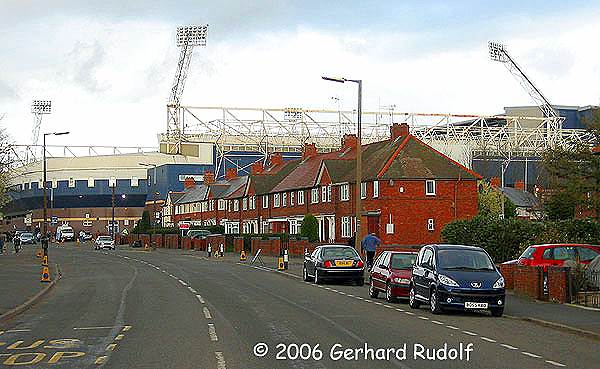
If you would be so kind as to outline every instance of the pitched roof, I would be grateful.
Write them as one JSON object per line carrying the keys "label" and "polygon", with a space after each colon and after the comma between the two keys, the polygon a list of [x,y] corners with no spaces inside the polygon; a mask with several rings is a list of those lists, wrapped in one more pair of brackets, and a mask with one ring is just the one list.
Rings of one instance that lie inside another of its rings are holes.
{"label": "pitched roof", "polygon": [[222,193],[220,197],[223,198],[235,197],[239,197],[243,196],[243,191],[241,195],[237,194],[239,190],[243,190],[245,188],[248,178],[248,176],[239,177],[233,178],[227,181],[229,187]]}
{"label": "pitched roof", "polygon": [[532,208],[536,208],[540,206],[540,202],[538,198],[531,193],[526,191],[510,187],[502,187],[498,188],[516,207]]}
{"label": "pitched roof", "polygon": [[204,185],[200,185],[187,189],[185,192],[178,200],[173,203],[181,204],[198,202],[206,200],[208,192],[208,187]]}
{"label": "pitched roof", "polygon": [[289,174],[300,165],[300,160],[290,160],[292,161],[287,161],[280,165],[270,168],[261,174],[251,175],[249,181],[253,187],[256,194],[260,195],[268,193]]}
{"label": "pitched roof", "polygon": [[171,200],[170,200],[173,204],[177,202],[185,193],[186,192],[169,192],[168,196],[169,196]]}

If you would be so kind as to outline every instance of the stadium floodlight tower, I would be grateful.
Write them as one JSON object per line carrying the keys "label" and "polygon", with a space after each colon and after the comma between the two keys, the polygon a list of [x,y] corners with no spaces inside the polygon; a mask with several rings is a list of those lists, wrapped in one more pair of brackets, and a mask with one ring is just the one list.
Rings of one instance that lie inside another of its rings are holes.
{"label": "stadium floodlight tower", "polygon": [[42,119],[42,115],[49,114],[51,113],[51,101],[47,100],[33,100],[31,107],[31,111],[34,115],[34,122],[32,134],[32,144],[37,146],[38,142]]}
{"label": "stadium floodlight tower", "polygon": [[506,68],[517,80],[534,101],[541,111],[546,119],[547,117],[547,124],[548,133],[552,133],[556,138],[562,126],[562,121],[564,120],[557,112],[547,99],[542,93],[525,74],[510,55],[507,50],[506,46],[502,43],[490,41],[488,44],[490,57],[492,61],[496,61],[502,63]]}
{"label": "stadium floodlight tower", "polygon": [[176,39],[177,46],[181,48],[178,64],[169,99],[167,106],[167,131],[168,143],[175,144],[171,147],[167,147],[169,152],[175,154],[181,154],[181,143],[183,136],[183,128],[181,123],[180,110],[180,102],[183,92],[193,52],[194,46],[206,46],[206,41],[208,29],[208,25],[192,25],[188,26],[181,26],[177,28]]}

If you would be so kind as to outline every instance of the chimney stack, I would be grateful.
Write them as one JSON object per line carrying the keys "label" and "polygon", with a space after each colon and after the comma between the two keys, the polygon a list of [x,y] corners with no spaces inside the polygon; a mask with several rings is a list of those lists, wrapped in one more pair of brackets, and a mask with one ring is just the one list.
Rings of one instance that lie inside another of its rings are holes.
{"label": "chimney stack", "polygon": [[237,176],[237,169],[233,167],[234,168],[227,168],[226,172],[225,177],[226,180],[230,180],[236,178]]}
{"label": "chimney stack", "polygon": [[262,174],[264,171],[264,167],[262,162],[261,161],[257,161],[257,162],[252,163],[251,168],[251,174],[253,175]]}
{"label": "chimney stack", "polygon": [[501,179],[498,177],[493,177],[490,179],[490,183],[493,188],[497,188],[501,187]]}
{"label": "chimney stack", "polygon": [[517,180],[514,184],[514,188],[516,189],[525,191],[525,185],[523,180]]}
{"label": "chimney stack", "polygon": [[392,140],[396,140],[399,136],[403,138],[409,135],[409,127],[407,123],[403,123],[399,124],[398,123],[394,123],[390,128],[390,132],[391,138]]}
{"label": "chimney stack", "polygon": [[302,151],[302,160],[303,160],[317,156],[318,153],[316,147],[315,143],[305,143],[305,144]]}
{"label": "chimney stack", "polygon": [[184,189],[190,189],[195,188],[196,184],[194,178],[192,177],[186,177],[184,181]]}
{"label": "chimney stack", "polygon": [[270,167],[272,167],[283,164],[284,162],[283,158],[281,153],[277,152],[271,154],[269,159],[270,163]]}
{"label": "chimney stack", "polygon": [[207,184],[214,183],[215,179],[214,173],[213,172],[209,170],[205,170],[204,175],[204,184]]}
{"label": "chimney stack", "polygon": [[356,134],[345,134],[342,139],[342,142],[341,151],[345,151],[349,149],[356,149],[358,144],[358,139]]}

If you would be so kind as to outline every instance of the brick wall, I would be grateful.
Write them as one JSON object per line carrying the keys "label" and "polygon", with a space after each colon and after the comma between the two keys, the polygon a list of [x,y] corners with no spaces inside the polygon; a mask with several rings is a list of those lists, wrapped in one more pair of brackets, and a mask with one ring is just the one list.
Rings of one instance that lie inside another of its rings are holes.
{"label": "brick wall", "polygon": [[517,264],[499,264],[498,267],[505,280],[505,288],[508,289],[514,289],[514,272],[517,266]]}
{"label": "brick wall", "polygon": [[568,288],[569,268],[563,267],[548,267],[548,297],[550,301],[562,303],[569,302],[570,300],[569,292]]}
{"label": "brick wall", "polygon": [[530,297],[536,299],[541,299],[543,294],[542,277],[542,267],[536,267],[517,265],[514,271],[514,293],[520,295]]}
{"label": "brick wall", "polygon": [[234,247],[234,252],[238,254],[242,253],[241,252],[244,248],[244,239],[241,237],[235,237],[233,241]]}

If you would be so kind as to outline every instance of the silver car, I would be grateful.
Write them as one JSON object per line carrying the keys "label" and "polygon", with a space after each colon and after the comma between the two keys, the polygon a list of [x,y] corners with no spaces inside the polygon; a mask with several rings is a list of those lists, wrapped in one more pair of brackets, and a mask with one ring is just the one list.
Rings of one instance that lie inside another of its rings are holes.
{"label": "silver car", "polygon": [[96,239],[95,246],[95,250],[104,249],[116,250],[115,249],[115,244],[113,239],[109,236],[100,236]]}

